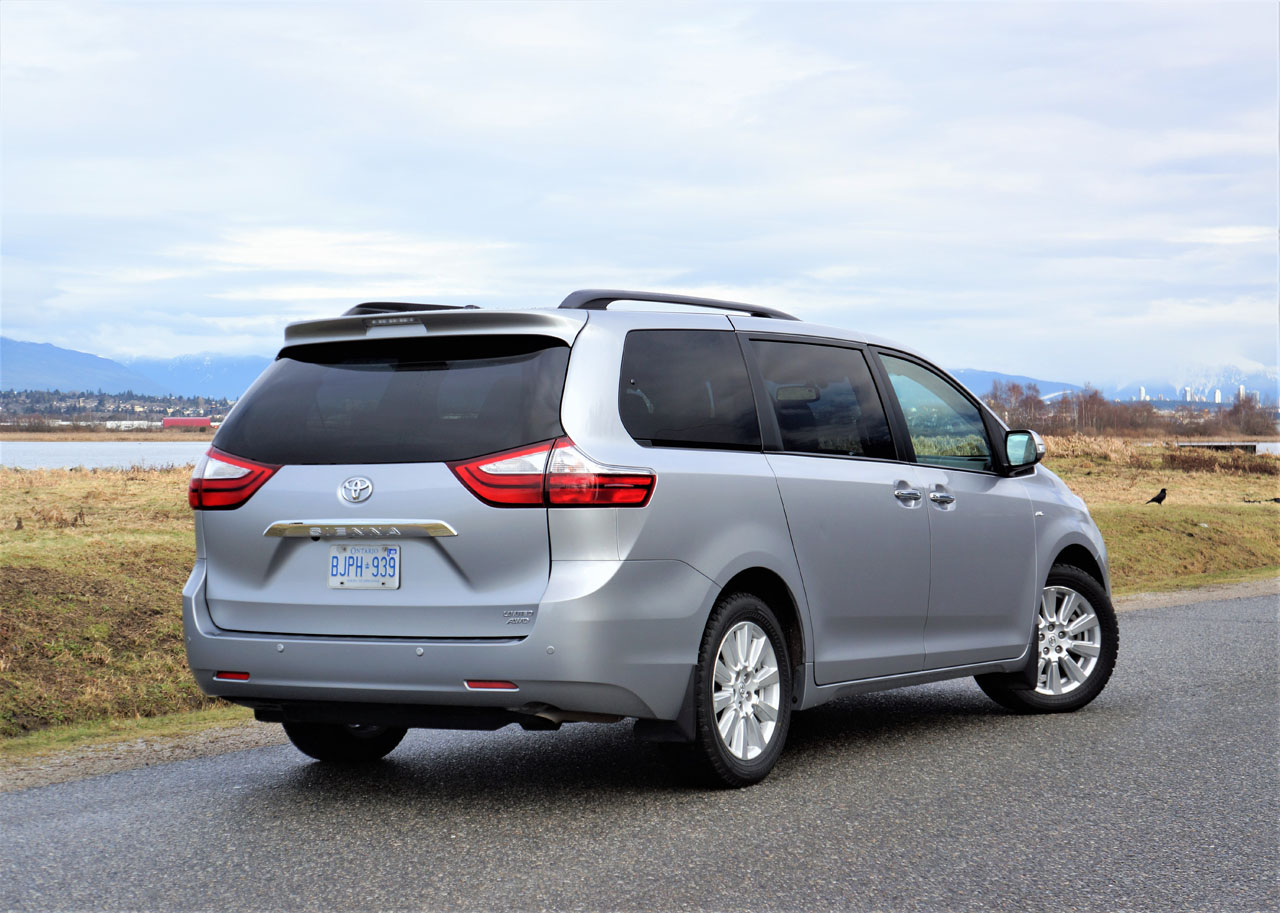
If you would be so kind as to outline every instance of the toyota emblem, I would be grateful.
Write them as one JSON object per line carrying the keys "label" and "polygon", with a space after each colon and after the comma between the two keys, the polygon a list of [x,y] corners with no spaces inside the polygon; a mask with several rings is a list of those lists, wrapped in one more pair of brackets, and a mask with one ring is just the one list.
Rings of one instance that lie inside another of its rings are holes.
{"label": "toyota emblem", "polygon": [[341,498],[352,503],[359,503],[367,500],[371,495],[373,488],[372,482],[368,479],[363,477],[354,477],[346,480],[340,485],[339,492]]}

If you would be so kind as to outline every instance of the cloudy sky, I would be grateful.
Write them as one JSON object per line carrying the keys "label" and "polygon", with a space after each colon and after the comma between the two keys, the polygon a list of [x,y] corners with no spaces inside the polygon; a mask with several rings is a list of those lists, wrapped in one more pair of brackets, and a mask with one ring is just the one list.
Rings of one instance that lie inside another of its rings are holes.
{"label": "cloudy sky", "polygon": [[274,352],[286,321],[335,313],[360,300],[398,299],[513,307],[548,306],[578,287],[647,288],[749,300],[909,342],[946,364],[1102,384],[1204,364],[1277,364],[1278,4],[823,4],[73,3],[7,0],[0,7],[0,120],[3,130],[3,333],[111,356]]}

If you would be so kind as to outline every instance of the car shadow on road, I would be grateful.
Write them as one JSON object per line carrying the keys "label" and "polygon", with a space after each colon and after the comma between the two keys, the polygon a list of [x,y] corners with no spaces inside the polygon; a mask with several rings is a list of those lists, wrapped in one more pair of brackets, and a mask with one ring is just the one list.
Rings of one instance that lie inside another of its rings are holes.
{"label": "car shadow on road", "polygon": [[[637,742],[628,722],[610,725],[571,724],[556,732],[526,732],[514,727],[487,733],[413,729],[393,755],[376,764],[347,766],[313,763],[288,749],[277,750],[297,763],[246,787],[245,793],[295,800],[299,794],[370,804],[438,804],[443,796],[452,804],[544,801],[568,798],[578,801],[595,793],[617,800],[628,795],[721,793],[691,774],[692,767],[676,748]],[[777,769],[761,788],[784,787],[788,778],[821,776],[827,768],[845,770],[887,750],[909,759],[912,744],[929,745],[975,727],[991,726],[1014,718],[973,688],[949,683],[846,698],[794,716],[787,747]]]}

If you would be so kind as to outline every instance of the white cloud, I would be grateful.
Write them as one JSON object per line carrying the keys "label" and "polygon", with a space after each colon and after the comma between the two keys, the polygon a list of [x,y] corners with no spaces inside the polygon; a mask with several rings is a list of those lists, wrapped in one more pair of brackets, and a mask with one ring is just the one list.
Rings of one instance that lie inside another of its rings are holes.
{"label": "white cloud", "polygon": [[[1276,7],[1257,5],[498,4],[50,4],[0,4],[0,92],[4,97],[3,330],[102,353],[271,350],[285,321],[376,298],[450,299],[493,306],[552,304],[575,286],[651,286],[752,300],[907,340],[948,362],[1066,378],[1128,374],[1211,350],[1217,360],[1276,362]],[[1146,324],[1160,345],[1133,347],[1134,328]]]}

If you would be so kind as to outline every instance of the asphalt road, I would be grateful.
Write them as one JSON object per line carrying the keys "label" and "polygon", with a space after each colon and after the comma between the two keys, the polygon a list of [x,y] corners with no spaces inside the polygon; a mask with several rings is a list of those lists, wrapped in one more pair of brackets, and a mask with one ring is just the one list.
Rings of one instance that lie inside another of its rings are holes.
{"label": "asphalt road", "polygon": [[778,910],[1230,911],[1280,909],[1280,817],[1276,598],[1264,597],[1124,613],[1119,669],[1101,698],[1074,716],[1022,717],[1003,712],[967,680],[850,699],[797,716],[787,751],[769,780],[746,791],[702,791],[681,781],[653,749],[633,743],[628,726],[568,726],[559,733],[412,733],[387,762],[361,772],[326,770],[287,747],[257,749],[0,795],[0,909],[121,909]]}

